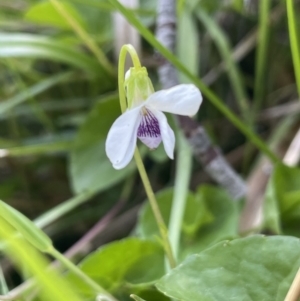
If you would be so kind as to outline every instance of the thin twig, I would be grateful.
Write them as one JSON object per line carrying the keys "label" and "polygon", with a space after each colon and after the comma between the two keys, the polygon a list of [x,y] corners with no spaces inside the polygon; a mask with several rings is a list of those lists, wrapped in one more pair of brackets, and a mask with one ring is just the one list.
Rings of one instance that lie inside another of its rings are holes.
{"label": "thin twig", "polygon": [[[272,163],[269,159],[265,157],[261,157],[252,172],[247,181],[248,193],[246,197],[246,203],[240,218],[239,232],[245,233],[260,227],[263,221],[263,204],[265,197],[265,192],[272,170]],[[279,149],[281,148],[282,140],[286,137],[286,133],[290,131],[290,129],[296,121],[296,117],[292,118],[289,117],[282,121],[277,127],[272,136],[270,140],[271,148],[275,150],[279,153]],[[298,154],[300,151],[300,149],[298,148]],[[286,153],[290,152],[288,149]],[[297,146],[300,147],[299,143]],[[297,152],[296,148],[294,151]]]}
{"label": "thin twig", "polygon": [[291,143],[283,159],[283,161],[286,165],[291,166],[295,166],[298,164],[300,157],[300,129],[299,129],[296,134]]}
{"label": "thin twig", "polygon": [[120,211],[124,206],[126,202],[125,198],[121,198],[96,224],[80,239],[70,248],[63,254],[68,258],[72,258],[82,252],[83,249],[91,249],[88,247],[93,240],[97,235],[104,230],[111,221]]}
{"label": "thin twig", "polygon": [[300,99],[298,99],[293,101],[280,105],[269,108],[263,111],[259,114],[258,119],[259,121],[263,121],[276,118],[283,117],[288,115],[292,115],[299,114],[300,110]]}

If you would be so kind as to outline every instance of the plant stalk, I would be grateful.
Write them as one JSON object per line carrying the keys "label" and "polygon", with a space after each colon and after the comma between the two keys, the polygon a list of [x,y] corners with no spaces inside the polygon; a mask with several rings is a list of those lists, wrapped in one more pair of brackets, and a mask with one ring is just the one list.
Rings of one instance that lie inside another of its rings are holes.
{"label": "plant stalk", "polygon": [[134,154],[135,161],[143,183],[148,199],[150,204],[157,224],[162,238],[166,254],[167,257],[171,268],[175,268],[176,266],[176,261],[173,254],[170,242],[168,236],[168,231],[162,216],[153,191],[148,177],[142,160],[139,151],[137,147]]}
{"label": "plant stalk", "polygon": [[[142,160],[139,151],[137,147],[134,154],[135,160],[148,198],[156,221],[162,238],[165,251],[171,268],[175,268],[176,263],[168,236],[168,231],[162,216],[154,194]],[[125,68],[125,64],[127,52],[131,57],[132,61],[135,68],[141,68],[139,58],[135,50],[131,45],[127,44],[122,47],[120,52],[118,68],[118,77],[119,97],[122,114],[126,111],[127,107],[126,97],[124,85]]]}
{"label": "plant stalk", "polygon": [[174,191],[171,210],[170,216],[169,227],[169,233],[170,241],[174,255],[176,259],[178,258],[181,228],[185,210],[190,178],[192,165],[192,155],[191,150],[188,143],[183,135],[183,133],[179,131],[178,136],[178,149],[177,154],[178,154],[176,171],[174,187]]}

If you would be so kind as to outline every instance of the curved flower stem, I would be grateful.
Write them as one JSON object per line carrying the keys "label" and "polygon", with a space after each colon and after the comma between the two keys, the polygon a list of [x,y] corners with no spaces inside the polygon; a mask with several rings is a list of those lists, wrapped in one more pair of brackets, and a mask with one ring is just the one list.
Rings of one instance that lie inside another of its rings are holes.
{"label": "curved flower stem", "polygon": [[124,87],[125,63],[127,53],[129,53],[131,57],[134,67],[141,67],[141,65],[137,54],[135,50],[132,45],[128,44],[122,47],[120,51],[118,69],[118,80],[119,96],[122,114],[126,111],[127,107],[126,98]]}
{"label": "curved flower stem", "polygon": [[135,161],[141,177],[147,196],[150,204],[157,224],[162,238],[163,240],[164,248],[171,268],[174,268],[176,266],[176,262],[173,254],[170,242],[168,236],[168,231],[162,216],[153,191],[148,177],[142,160],[138,149],[136,148],[134,155]]}

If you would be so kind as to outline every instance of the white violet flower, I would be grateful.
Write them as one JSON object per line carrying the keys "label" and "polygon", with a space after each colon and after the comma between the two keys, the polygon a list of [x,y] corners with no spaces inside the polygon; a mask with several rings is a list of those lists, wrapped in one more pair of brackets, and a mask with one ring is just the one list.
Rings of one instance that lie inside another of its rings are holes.
{"label": "white violet flower", "polygon": [[173,159],[174,148],[175,144],[175,136],[167,121],[166,116],[161,112],[166,112],[180,115],[191,116],[196,114],[202,101],[202,96],[198,88],[192,84],[184,84],[178,85],[169,89],[155,92],[147,73],[146,68],[142,67],[138,68],[130,68],[125,77],[125,85],[128,108],[113,124],[110,128],[106,142],[106,153],[113,165],[114,169],[122,169],[130,162],[133,156],[136,145],[137,137],[147,146],[151,149],[157,148],[162,141],[166,152],[169,157]]}

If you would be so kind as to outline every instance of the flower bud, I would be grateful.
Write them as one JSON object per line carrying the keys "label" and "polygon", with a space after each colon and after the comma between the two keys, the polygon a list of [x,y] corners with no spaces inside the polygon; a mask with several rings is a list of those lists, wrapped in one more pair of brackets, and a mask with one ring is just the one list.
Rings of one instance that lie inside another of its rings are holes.
{"label": "flower bud", "polygon": [[141,67],[137,68],[133,67],[126,72],[125,77],[125,83],[126,95],[128,104],[128,108],[130,109],[139,105],[146,100],[150,95],[154,93],[152,82],[148,76],[147,70],[145,67]]}

